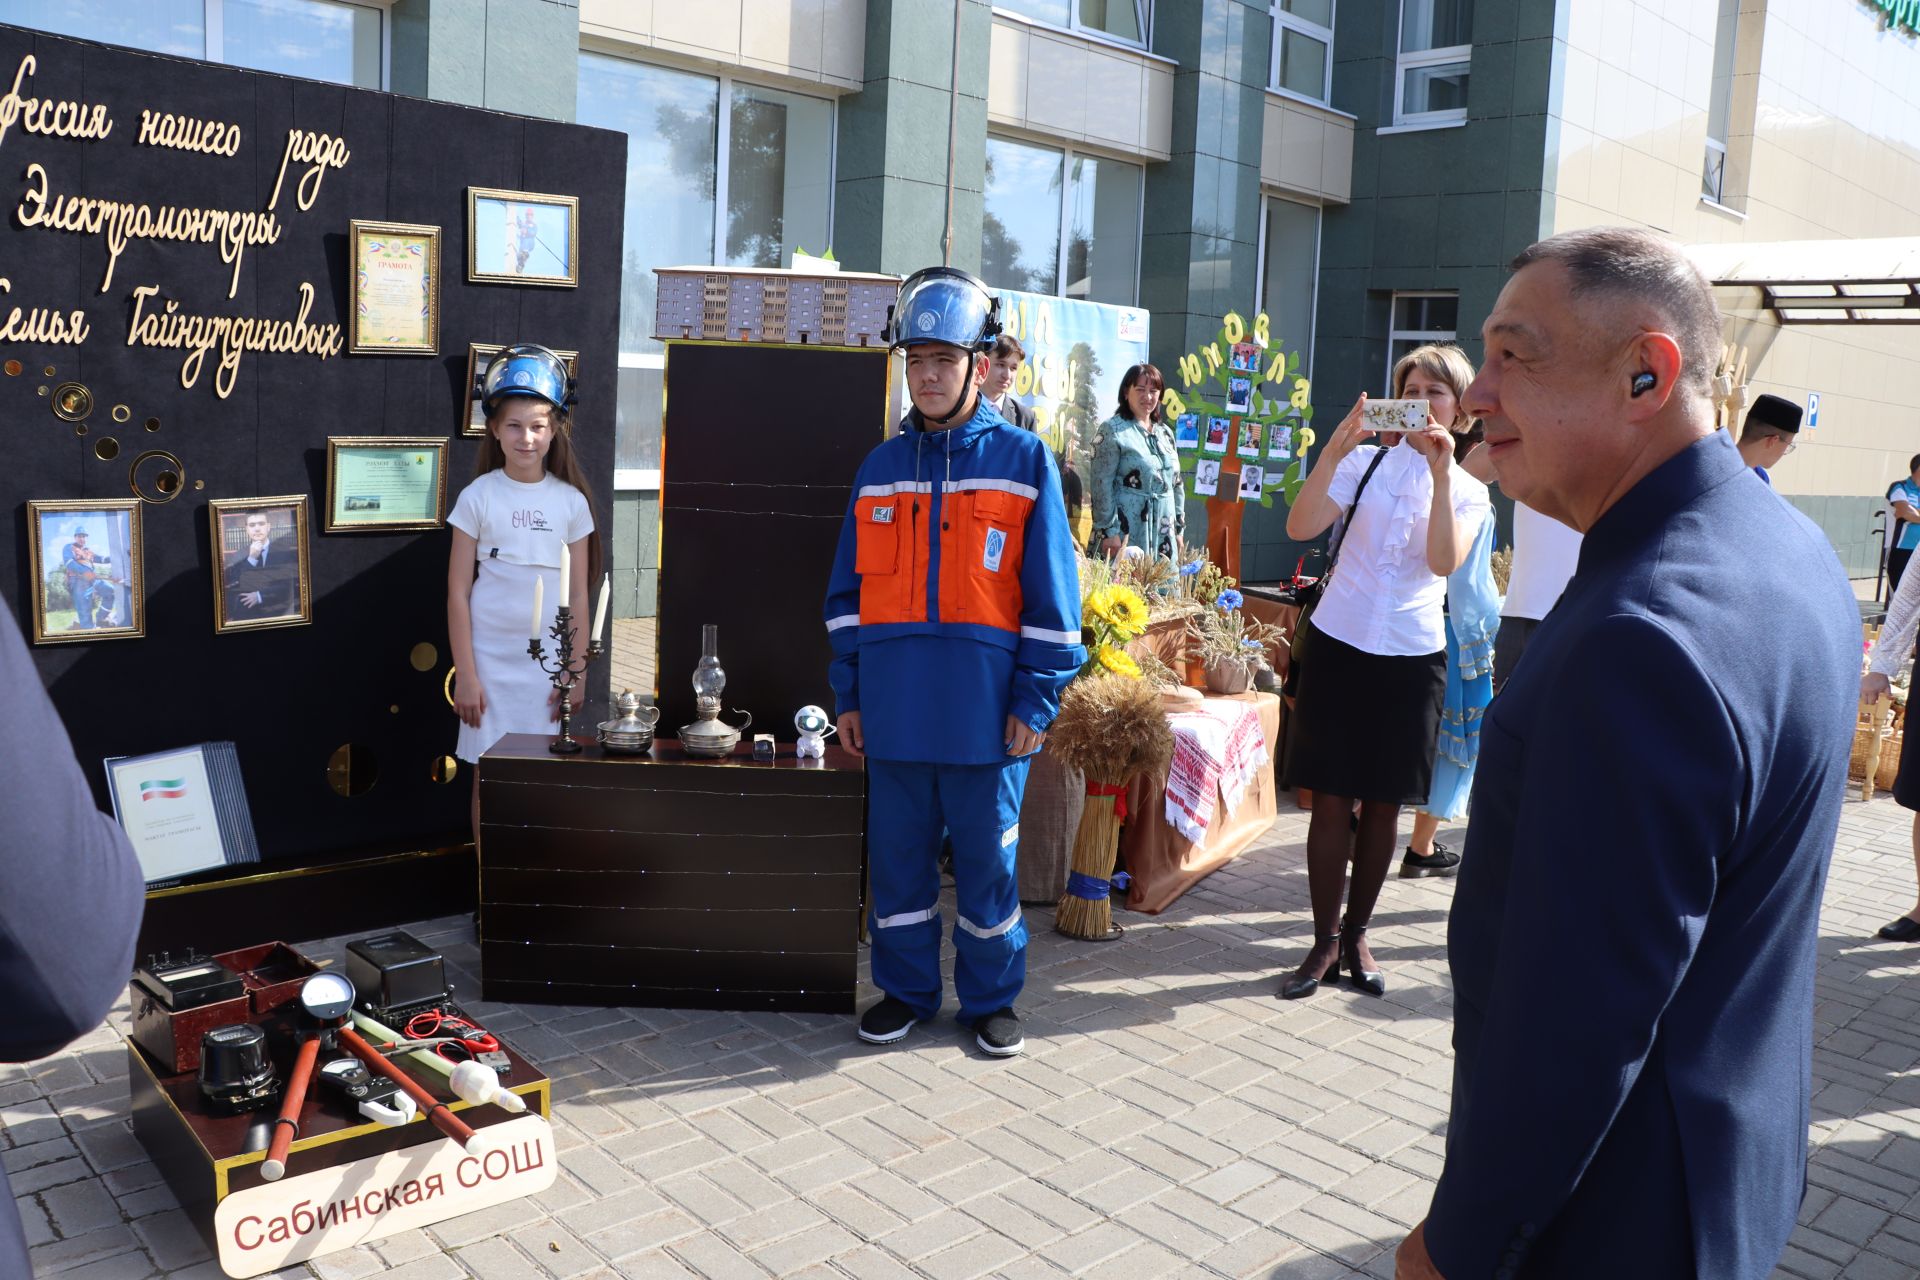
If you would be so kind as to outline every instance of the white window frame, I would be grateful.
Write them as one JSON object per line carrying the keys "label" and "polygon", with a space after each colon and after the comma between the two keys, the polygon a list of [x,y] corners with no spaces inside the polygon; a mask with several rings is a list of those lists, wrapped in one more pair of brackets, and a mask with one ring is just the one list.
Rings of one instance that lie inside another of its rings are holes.
{"label": "white window frame", "polygon": [[1079,21],[1078,0],[1067,0],[1069,24],[1063,27],[1015,10],[994,6],[992,12],[1012,20],[1041,30],[1062,31],[1090,40],[1128,49],[1148,50],[1151,46],[1153,9],[1152,0],[1131,0],[1135,4],[1137,20],[1143,38],[1137,41],[1129,40],[1097,28],[1085,26]]}
{"label": "white window frame", "polygon": [[[1062,158],[1059,217],[1059,236],[1056,247],[1056,279],[1050,295],[1067,300],[1068,254],[1071,236],[1070,221],[1073,161],[1076,157],[1126,164],[1138,172],[1138,188],[1136,201],[1135,260],[1131,293],[1128,302],[1106,304],[1138,307],[1144,227],[1145,165],[1129,160],[1121,160],[1097,153],[1014,135],[989,131],[988,138],[1060,154]],[[1003,283],[988,281],[990,287],[1007,288]],[[1071,299],[1078,301],[1103,301],[1094,299]]]}
{"label": "white window frame", "polygon": [[[839,99],[828,95],[806,93],[765,81],[631,56],[626,52],[595,46],[584,46],[582,51],[718,80],[715,144],[716,163],[714,209],[710,257],[716,260],[723,256],[726,241],[731,130],[731,94],[736,83],[752,88],[762,88],[827,102],[833,113],[828,133],[827,186],[831,193],[837,180],[838,120]],[[660,490],[662,473],[660,468],[616,468],[614,478],[615,492],[647,492]],[[665,371],[665,352],[618,352],[618,368]],[[831,245],[838,200],[828,199],[826,248]]]}
{"label": "white window frame", "polygon": [[1411,340],[1418,344],[1458,341],[1458,328],[1451,330],[1402,330],[1395,327],[1398,309],[1398,301],[1404,298],[1429,297],[1451,298],[1459,301],[1459,290],[1434,289],[1430,290],[1401,290],[1393,292],[1390,299],[1387,353],[1389,357],[1385,373],[1383,394],[1390,398],[1393,394],[1392,380],[1393,367],[1397,360],[1393,353],[1396,345],[1403,340]]}
{"label": "white window frame", "polygon": [[[1330,104],[1331,76],[1334,59],[1334,26],[1323,26],[1282,10],[1279,0],[1270,0],[1269,11],[1273,19],[1268,87],[1271,92],[1324,106]],[[1282,35],[1288,29],[1325,43],[1327,50],[1322,89],[1319,97],[1309,97],[1282,86],[1279,79],[1281,56]],[[1336,23],[1338,18],[1338,0],[1329,0],[1333,7],[1331,15]]]}
{"label": "white window frame", "polygon": [[[1403,41],[1400,37],[1406,21],[1404,0],[1400,0],[1400,24],[1396,29],[1395,45],[1397,52],[1395,75],[1393,120],[1396,127],[1422,127],[1464,123],[1467,118],[1467,107],[1448,110],[1410,113],[1404,110],[1404,91],[1408,72],[1420,68],[1464,62],[1470,65],[1472,49],[1471,43],[1414,51],[1399,50]],[[1469,70],[1469,95],[1471,82]]]}
{"label": "white window frame", "polygon": [[1325,215],[1325,207],[1262,191],[1255,276],[1260,292],[1260,309],[1264,311],[1268,264],[1269,220],[1271,205],[1280,201],[1314,209],[1316,216],[1312,271],[1312,295],[1308,309],[1309,321],[1306,349],[1302,358],[1306,376],[1311,380],[1317,337],[1317,315]]}
{"label": "white window frame", "polygon": [[[378,14],[380,23],[380,56],[379,83],[374,86],[348,85],[344,87],[372,88],[387,92],[391,85],[392,21],[390,9],[395,0],[329,0],[329,2],[372,11]],[[204,0],[203,20],[205,43],[204,60],[227,65],[224,47],[224,20],[225,0]]]}

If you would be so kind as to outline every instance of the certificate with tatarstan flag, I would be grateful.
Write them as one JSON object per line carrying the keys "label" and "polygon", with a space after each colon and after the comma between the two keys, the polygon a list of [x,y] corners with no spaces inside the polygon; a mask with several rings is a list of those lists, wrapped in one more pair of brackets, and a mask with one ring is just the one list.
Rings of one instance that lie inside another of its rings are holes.
{"label": "certificate with tatarstan flag", "polygon": [[141,756],[108,758],[106,766],[115,816],[127,832],[149,884],[171,880],[233,863],[259,859],[232,742],[215,742]]}

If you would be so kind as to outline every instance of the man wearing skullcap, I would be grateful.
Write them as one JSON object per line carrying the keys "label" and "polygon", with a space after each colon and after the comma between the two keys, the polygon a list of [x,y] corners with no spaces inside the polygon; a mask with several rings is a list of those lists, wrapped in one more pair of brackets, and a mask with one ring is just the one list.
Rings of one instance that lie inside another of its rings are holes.
{"label": "man wearing skullcap", "polygon": [[1739,437],[1739,451],[1744,461],[1764,480],[1771,484],[1769,468],[1776,465],[1795,448],[1803,414],[1799,404],[1771,394],[1760,394],[1749,409]]}

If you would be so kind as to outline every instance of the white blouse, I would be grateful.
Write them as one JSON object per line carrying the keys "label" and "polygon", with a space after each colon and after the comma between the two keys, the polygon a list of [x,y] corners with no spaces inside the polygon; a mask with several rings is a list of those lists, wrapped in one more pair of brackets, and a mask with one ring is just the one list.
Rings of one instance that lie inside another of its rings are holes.
{"label": "white blouse", "polygon": [[1889,602],[1887,613],[1871,652],[1868,668],[1869,672],[1883,674],[1891,680],[1897,677],[1905,660],[1914,653],[1916,631],[1920,629],[1920,574],[1914,573],[1911,566],[1902,576],[1899,587]]}
{"label": "white blouse", "polygon": [[[1312,624],[1324,633],[1364,651],[1381,656],[1411,656],[1438,653],[1445,648],[1443,609],[1447,582],[1428,568],[1426,549],[1433,484],[1427,460],[1408,445],[1391,446],[1368,482],[1351,524],[1343,536],[1327,591],[1312,615]],[[1455,519],[1464,533],[1474,534],[1492,510],[1486,486],[1455,466],[1450,477]],[[1329,489],[1329,497],[1345,512],[1379,447],[1364,444],[1341,461]]]}

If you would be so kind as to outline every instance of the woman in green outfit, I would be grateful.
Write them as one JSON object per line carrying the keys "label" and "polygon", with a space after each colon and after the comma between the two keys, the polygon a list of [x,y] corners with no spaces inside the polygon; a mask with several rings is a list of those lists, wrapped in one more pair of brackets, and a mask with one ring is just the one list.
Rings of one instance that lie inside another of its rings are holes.
{"label": "woman in green outfit", "polygon": [[1155,365],[1141,363],[1130,368],[1122,379],[1117,412],[1095,434],[1090,490],[1093,513],[1092,553],[1114,556],[1131,544],[1152,555],[1174,559],[1185,528],[1185,491],[1174,440],[1161,409],[1164,380]]}

